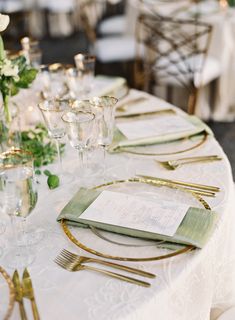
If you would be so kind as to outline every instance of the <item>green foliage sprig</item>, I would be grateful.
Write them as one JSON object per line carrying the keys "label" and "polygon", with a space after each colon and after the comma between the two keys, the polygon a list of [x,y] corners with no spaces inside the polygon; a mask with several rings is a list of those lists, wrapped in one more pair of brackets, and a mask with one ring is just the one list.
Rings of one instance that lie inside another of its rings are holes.
{"label": "green foliage sprig", "polygon": [[[21,137],[22,149],[23,149],[32,153],[34,157],[34,165],[35,167],[39,167],[50,164],[51,163],[57,158],[57,153],[56,146],[50,141],[48,137],[48,133],[46,127],[42,124],[37,124],[34,130],[29,130],[21,132]],[[64,152],[65,144],[60,144],[60,150],[62,154]]]}

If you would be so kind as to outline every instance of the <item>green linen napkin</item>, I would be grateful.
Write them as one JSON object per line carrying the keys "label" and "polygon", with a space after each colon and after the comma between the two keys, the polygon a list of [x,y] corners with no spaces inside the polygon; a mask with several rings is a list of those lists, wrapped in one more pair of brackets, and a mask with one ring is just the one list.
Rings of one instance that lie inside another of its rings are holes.
{"label": "green linen napkin", "polygon": [[130,228],[121,227],[92,221],[85,221],[79,218],[80,216],[100,194],[100,190],[89,189],[81,188],[63,209],[57,219],[58,222],[62,219],[66,219],[68,224],[80,227],[88,227],[91,225],[100,229],[120,234],[122,234],[134,237],[155,240],[164,240],[172,243],[185,244],[190,244],[199,248],[203,247],[211,235],[215,227],[218,217],[217,213],[209,210],[190,207],[187,212],[184,218],[173,237],[166,236],[154,233],[130,229]]}
{"label": "green linen napkin", "polygon": [[180,132],[168,134],[164,134],[153,137],[141,138],[140,139],[128,140],[122,132],[116,127],[114,134],[113,142],[109,148],[109,152],[117,152],[121,149],[127,147],[144,146],[165,143],[175,141],[183,138],[190,137],[194,137],[204,132],[210,135],[213,135],[213,133],[209,127],[198,118],[195,116],[189,116],[187,115],[184,117],[196,127],[189,131]]}

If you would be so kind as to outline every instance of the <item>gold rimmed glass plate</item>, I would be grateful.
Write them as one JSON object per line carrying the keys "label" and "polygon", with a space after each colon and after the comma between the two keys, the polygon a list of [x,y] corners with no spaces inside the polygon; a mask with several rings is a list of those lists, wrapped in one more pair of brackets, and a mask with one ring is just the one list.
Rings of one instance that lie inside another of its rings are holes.
{"label": "gold rimmed glass plate", "polygon": [[191,151],[200,147],[204,145],[208,138],[208,134],[206,132],[202,132],[200,135],[192,136],[181,139],[174,141],[160,144],[162,143],[151,145],[145,146],[123,147],[118,148],[116,152],[123,152],[132,154],[136,155],[151,156],[164,156],[169,155],[180,154],[186,152]]}
{"label": "gold rimmed glass plate", "polygon": [[10,319],[13,310],[15,299],[14,286],[12,281],[10,277],[4,269],[0,266],[0,319],[6,320]]}
{"label": "gold rimmed glass plate", "polygon": [[[188,252],[196,247],[189,245],[184,245],[167,248],[165,243],[163,248],[162,242],[153,241],[136,238],[99,230],[95,229],[98,232],[87,231],[87,229],[83,228],[72,227],[67,224],[66,220],[62,220],[61,223],[63,230],[68,238],[78,247],[92,254],[105,258],[122,261],[150,261],[166,259],[178,255]],[[196,207],[203,207],[210,210],[210,207],[206,201],[200,196],[192,192],[179,187],[173,187],[171,188],[164,186],[151,185],[145,181],[147,180],[136,178],[125,180],[118,180],[94,187],[94,189],[106,190],[110,190],[118,192],[127,193],[154,200],[169,200],[186,204]]]}

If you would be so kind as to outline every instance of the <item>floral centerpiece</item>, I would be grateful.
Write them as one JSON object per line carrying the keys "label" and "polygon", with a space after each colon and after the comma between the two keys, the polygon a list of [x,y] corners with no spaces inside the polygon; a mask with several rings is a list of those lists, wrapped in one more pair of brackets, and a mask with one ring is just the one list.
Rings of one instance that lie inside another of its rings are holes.
{"label": "floral centerpiece", "polygon": [[[7,125],[11,122],[11,113],[9,107],[9,101],[10,97],[15,95],[19,92],[20,88],[28,88],[29,86],[35,78],[37,73],[37,70],[31,67],[27,62],[25,57],[21,55],[17,57],[12,59],[8,58],[4,46],[3,40],[0,34],[0,90],[2,97],[5,119]],[[4,31],[7,27],[10,21],[9,15],[0,14],[0,32]]]}

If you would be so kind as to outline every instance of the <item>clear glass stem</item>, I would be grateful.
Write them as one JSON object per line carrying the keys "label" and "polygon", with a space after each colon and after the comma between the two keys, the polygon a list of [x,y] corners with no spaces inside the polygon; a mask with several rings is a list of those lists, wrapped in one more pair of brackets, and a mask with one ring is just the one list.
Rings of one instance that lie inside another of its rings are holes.
{"label": "clear glass stem", "polygon": [[106,160],[107,162],[106,155],[106,146],[104,145],[102,145],[103,157],[103,173],[104,171],[103,176],[104,182],[106,182],[106,177],[107,179],[106,172],[107,174],[106,169],[107,165]]}
{"label": "clear glass stem", "polygon": [[61,157],[60,148],[59,139],[55,139],[55,141],[57,152],[59,167],[60,172],[58,173],[62,173],[63,171],[62,161]]}
{"label": "clear glass stem", "polygon": [[[27,247],[27,242],[26,238],[27,240],[26,231],[26,218],[20,218],[21,222],[20,220],[20,231],[21,241],[20,245],[23,246]],[[19,241],[18,239],[18,243],[19,245]]]}
{"label": "clear glass stem", "polygon": [[79,149],[78,152],[79,162],[79,166],[82,170],[84,167],[84,154],[83,150]]}
{"label": "clear glass stem", "polygon": [[10,215],[11,230],[12,232],[13,240],[13,244],[16,248],[18,245],[18,238],[16,228],[16,219],[15,215]]}

